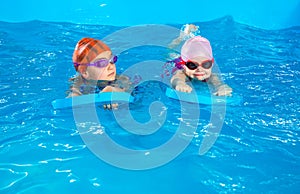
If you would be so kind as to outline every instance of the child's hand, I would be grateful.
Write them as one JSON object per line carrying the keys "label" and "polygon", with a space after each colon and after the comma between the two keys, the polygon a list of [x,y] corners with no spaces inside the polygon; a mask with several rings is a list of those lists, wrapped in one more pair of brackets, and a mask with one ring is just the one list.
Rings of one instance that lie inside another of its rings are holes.
{"label": "child's hand", "polygon": [[[107,86],[100,92],[124,92],[124,89],[119,88],[111,86]],[[118,104],[116,103],[112,103],[114,104],[103,104],[103,109],[109,110],[118,109]]]}
{"label": "child's hand", "polygon": [[193,24],[186,24],[185,28],[184,29],[184,33],[186,33],[186,35],[190,35],[190,33],[192,33],[198,30],[198,26],[196,26]]}
{"label": "child's hand", "polygon": [[198,31],[199,27],[194,25],[195,24],[186,24],[181,30],[181,32],[180,37],[184,40],[195,36],[194,32],[195,34]]}
{"label": "child's hand", "polygon": [[104,89],[103,88],[101,92],[122,92],[126,91],[123,89],[111,86],[106,86]]}
{"label": "child's hand", "polygon": [[118,104],[116,103],[112,103],[114,104],[103,104],[103,108],[108,110],[117,109],[118,109]]}
{"label": "child's hand", "polygon": [[182,92],[185,92],[190,93],[192,90],[192,88],[188,85],[185,83],[179,83],[175,86],[175,90]]}
{"label": "child's hand", "polygon": [[216,88],[216,93],[215,91],[214,95],[219,96],[231,96],[232,94],[232,88],[227,85],[228,84],[224,84]]}

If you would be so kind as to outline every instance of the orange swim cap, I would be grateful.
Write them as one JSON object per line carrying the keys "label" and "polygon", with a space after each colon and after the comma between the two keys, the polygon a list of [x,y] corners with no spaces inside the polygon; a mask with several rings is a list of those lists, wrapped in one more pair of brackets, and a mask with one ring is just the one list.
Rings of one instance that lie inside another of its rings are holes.
{"label": "orange swim cap", "polygon": [[74,67],[76,70],[77,72],[78,70],[78,69],[80,66],[82,71],[83,70],[87,67],[85,65],[92,62],[98,55],[105,51],[111,51],[109,47],[104,43],[102,41],[91,38],[82,38],[77,44],[74,51],[72,59],[73,59]]}

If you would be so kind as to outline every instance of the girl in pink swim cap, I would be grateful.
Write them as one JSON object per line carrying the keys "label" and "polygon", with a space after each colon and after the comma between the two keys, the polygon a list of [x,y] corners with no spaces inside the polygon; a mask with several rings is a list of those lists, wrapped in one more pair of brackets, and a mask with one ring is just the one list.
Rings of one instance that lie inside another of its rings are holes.
{"label": "girl in pink swim cap", "polygon": [[[205,82],[212,85],[215,90],[214,95],[221,96],[231,96],[232,88],[226,84],[222,82],[216,74],[212,73],[212,68],[214,64],[214,60],[210,43],[206,38],[199,36],[193,36],[184,43],[181,49],[181,54],[179,58],[174,61],[176,65],[177,69],[173,75],[171,79],[171,84],[174,89],[182,92],[186,92],[190,93],[192,91],[192,87],[187,84],[192,80],[195,80]],[[188,28],[195,25],[186,25]],[[185,31],[190,32],[186,28]]]}

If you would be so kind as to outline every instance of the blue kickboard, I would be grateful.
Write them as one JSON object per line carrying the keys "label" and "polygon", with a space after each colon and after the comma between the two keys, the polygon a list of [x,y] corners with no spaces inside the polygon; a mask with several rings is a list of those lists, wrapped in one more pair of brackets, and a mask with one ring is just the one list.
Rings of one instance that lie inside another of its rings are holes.
{"label": "blue kickboard", "polygon": [[210,93],[206,92],[203,94],[193,93],[189,93],[177,91],[173,89],[169,88],[167,88],[166,91],[166,96],[168,96],[170,98],[182,101],[193,103],[203,104],[207,105],[218,104],[225,104],[223,103],[235,105],[240,104],[242,100],[240,96],[235,95],[228,97],[230,96],[216,96]]}
{"label": "blue kickboard", "polygon": [[91,104],[95,103],[95,104],[111,102],[110,103],[122,102],[126,102],[130,103],[133,102],[134,97],[129,94],[130,93],[123,92],[104,92],[96,94],[91,94],[73,97],[61,99],[57,99],[51,102],[54,109],[63,109],[70,108],[83,105]]}

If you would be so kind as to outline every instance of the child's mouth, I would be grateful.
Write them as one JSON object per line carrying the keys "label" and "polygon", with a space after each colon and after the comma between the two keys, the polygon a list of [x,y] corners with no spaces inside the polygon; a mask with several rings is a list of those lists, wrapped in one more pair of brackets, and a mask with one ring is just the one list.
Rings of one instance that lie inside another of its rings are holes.
{"label": "child's mouth", "polygon": [[108,77],[110,77],[114,76],[114,72],[113,72],[109,74],[108,73]]}
{"label": "child's mouth", "polygon": [[201,77],[205,75],[204,73],[195,73],[194,76],[199,77]]}

